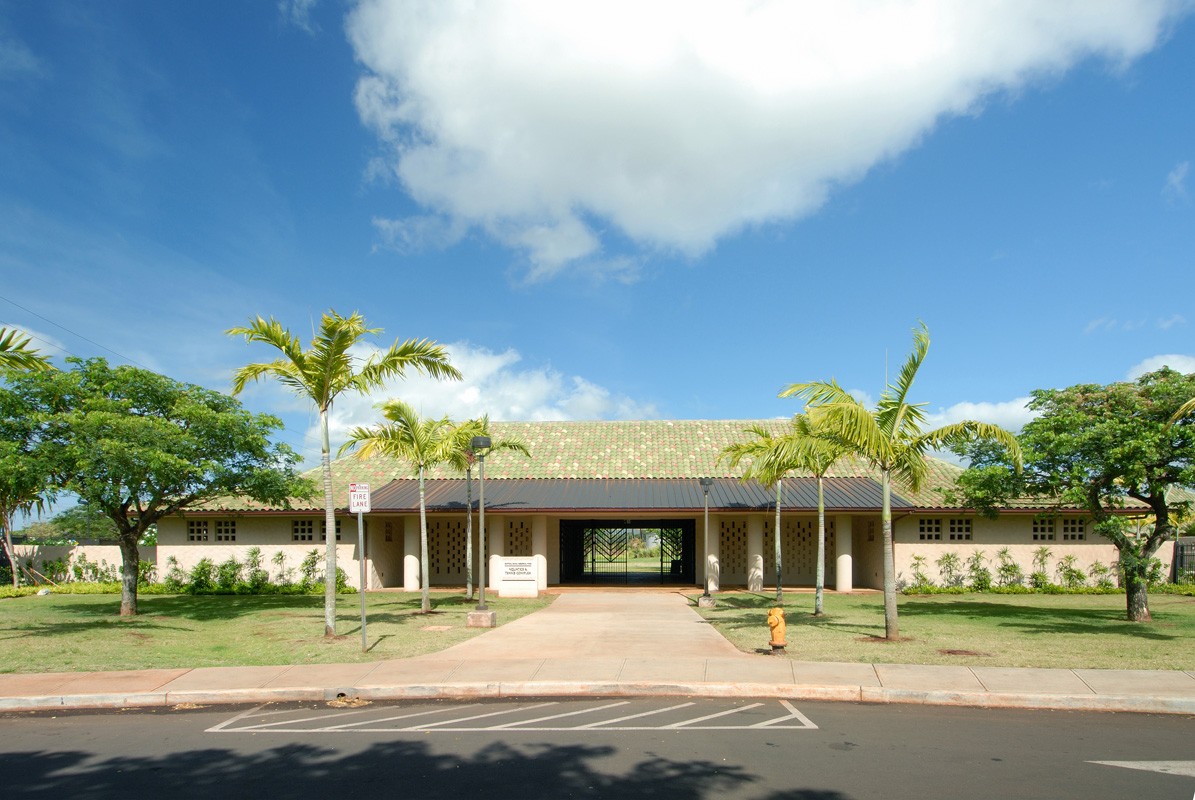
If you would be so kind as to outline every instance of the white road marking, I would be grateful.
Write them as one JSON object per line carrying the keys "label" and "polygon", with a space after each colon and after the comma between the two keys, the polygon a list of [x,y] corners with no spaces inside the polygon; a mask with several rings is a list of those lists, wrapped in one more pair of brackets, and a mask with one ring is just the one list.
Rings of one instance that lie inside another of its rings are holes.
{"label": "white road marking", "polygon": [[492,727],[491,730],[507,729],[516,726],[528,725],[566,717],[596,712],[629,704],[631,701],[623,701],[601,706],[532,719],[505,723]]}
{"label": "white road marking", "polygon": [[794,719],[801,721],[804,728],[811,729],[818,729],[816,725],[795,708],[792,704],[785,700],[779,700],[781,704],[791,712],[787,715],[770,720],[758,723],[748,727],[755,728],[761,728],[775,725],[779,723]]}
{"label": "white road marking", "polygon": [[556,702],[547,702],[525,707],[521,707],[456,719],[442,721],[419,726],[405,728],[389,729],[392,730],[421,730],[464,722],[528,710],[550,706],[559,704]]}
{"label": "white road marking", "polygon": [[449,708],[441,708],[378,719],[372,719],[316,729],[322,731],[338,731],[364,725],[373,725],[398,720],[446,713],[463,709],[475,707],[479,704],[470,704],[463,706],[457,706]]}
{"label": "white road marking", "polygon": [[576,727],[577,730],[584,729],[592,729],[600,726],[611,725],[616,723],[667,712],[695,705],[694,701],[669,707],[635,714],[613,719],[590,723]]}
{"label": "white road marking", "polygon": [[690,725],[710,719],[712,719],[736,713],[763,705],[763,703],[753,703],[733,709],[667,725],[661,727],[661,729],[667,729],[678,728]]}
{"label": "white road marking", "polygon": [[1090,761],[1086,763],[1099,764],[1124,768],[1190,777],[1195,777],[1195,761]]}
{"label": "white road marking", "polygon": [[260,705],[254,708],[237,715],[226,721],[206,730],[205,732],[220,732],[228,726],[242,719],[252,715],[264,707],[264,705]]}
{"label": "white road marking", "polygon": [[[655,725],[625,725],[621,723],[667,713],[697,705],[692,701],[568,727],[542,725],[550,721],[608,710],[632,704],[634,700],[622,700],[551,715],[494,724],[467,725],[471,722],[558,705],[561,701],[551,701],[528,705],[520,705],[480,714],[456,716],[459,711],[484,705],[480,703],[427,709],[386,717],[360,719],[352,722],[314,727],[302,727],[307,724],[382,710],[377,708],[327,713],[271,722],[246,723],[247,718],[271,716],[282,713],[296,713],[294,709],[283,711],[262,711],[263,705],[241,713],[206,731],[224,733],[337,733],[462,732],[475,733],[495,731],[556,733],[600,731],[635,732],[670,730],[674,732],[698,730],[710,731],[735,730],[739,731],[818,730],[817,726],[787,700],[777,700],[788,713],[762,722],[753,722],[748,718],[738,725],[707,725],[699,724],[770,704],[770,701],[756,702],[674,723]],[[395,727],[386,723],[444,714],[455,714],[452,718]],[[1093,762],[1124,766],[1136,763],[1185,764],[1190,762]]]}
{"label": "white road marking", "polygon": [[283,720],[278,722],[266,723],[239,728],[238,730],[258,730],[313,721],[318,721],[336,717],[366,713],[373,709],[359,709],[359,710],[339,712],[332,712],[304,718]]}

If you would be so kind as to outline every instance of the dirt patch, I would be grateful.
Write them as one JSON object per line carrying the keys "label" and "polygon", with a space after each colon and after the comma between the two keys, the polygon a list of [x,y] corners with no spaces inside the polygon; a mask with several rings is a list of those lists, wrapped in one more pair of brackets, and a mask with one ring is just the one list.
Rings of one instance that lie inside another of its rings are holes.
{"label": "dirt patch", "polygon": [[862,637],[857,637],[856,641],[867,643],[889,644],[894,643],[916,641],[913,637],[899,637],[895,639],[890,639],[880,636],[864,636]]}
{"label": "dirt patch", "polygon": [[430,626],[424,626],[420,628],[420,630],[427,631],[444,631],[451,630],[453,626],[449,625],[432,625]]}
{"label": "dirt patch", "polygon": [[309,613],[285,612],[275,612],[271,613],[263,614],[260,616],[267,617],[301,618],[305,619],[309,618],[313,615]]}
{"label": "dirt patch", "polygon": [[992,654],[961,649],[940,649],[936,652],[943,655],[981,657],[990,657]]}
{"label": "dirt patch", "polygon": [[356,708],[370,705],[371,701],[366,700],[359,698],[349,698],[338,698],[327,702],[327,706],[338,708]]}
{"label": "dirt patch", "polygon": [[142,642],[150,640],[152,637],[148,634],[140,632],[134,631],[127,631],[126,633],[130,636]]}

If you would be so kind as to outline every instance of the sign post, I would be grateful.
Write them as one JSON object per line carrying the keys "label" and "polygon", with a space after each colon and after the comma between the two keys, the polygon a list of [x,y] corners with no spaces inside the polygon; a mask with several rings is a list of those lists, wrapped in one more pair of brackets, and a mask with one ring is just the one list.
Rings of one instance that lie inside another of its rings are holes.
{"label": "sign post", "polygon": [[363,527],[363,513],[371,512],[371,497],[369,483],[351,483],[350,488],[350,513],[357,513],[358,530],[359,591],[361,604],[361,624],[362,652],[367,652],[366,625],[365,588],[365,547]]}

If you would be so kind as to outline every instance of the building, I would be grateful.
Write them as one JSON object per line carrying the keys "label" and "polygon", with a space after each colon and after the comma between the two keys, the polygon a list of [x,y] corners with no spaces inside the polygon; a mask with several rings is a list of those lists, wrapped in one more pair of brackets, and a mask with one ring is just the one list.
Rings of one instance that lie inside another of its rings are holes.
{"label": "building", "polygon": [[[533,559],[539,585],[652,583],[757,589],[775,584],[775,491],[747,482],[717,458],[726,445],[745,438],[744,429],[753,423],[782,432],[788,421],[687,421],[493,423],[494,434],[523,439],[532,456],[498,452],[485,460],[485,548],[490,586],[503,558]],[[929,578],[941,581],[934,563],[948,551],[965,560],[977,550],[993,561],[1003,547],[1028,576],[1036,550],[1049,548],[1051,578],[1058,559],[1075,555],[1075,566],[1086,573],[1096,562],[1111,566],[1117,558],[1115,547],[1093,532],[1089,516],[1078,510],[1063,513],[1029,502],[1015,503],[993,521],[947,503],[943,494],[961,469],[937,459],[930,461],[930,480],[916,493],[896,480],[893,487],[894,550],[898,580],[910,580],[915,556],[925,557]],[[347,514],[349,483],[369,483],[372,490],[372,512],[366,515],[366,588],[419,589],[420,534],[417,483],[408,464],[381,457],[362,460],[349,456],[333,461],[338,561],[356,587],[360,556],[355,515]],[[172,556],[185,571],[205,556],[216,563],[259,546],[268,565],[278,552],[292,569],[314,548],[322,554],[326,539],[321,496],[281,510],[235,497],[160,523],[157,553],[159,573]],[[825,483],[825,586],[840,591],[882,587],[881,495],[878,472],[849,457],[836,464]],[[466,577],[466,480],[442,469],[427,475],[426,492],[430,585],[464,585]],[[814,583],[817,547],[817,487],[814,478],[797,476],[785,480],[780,525],[783,584],[808,587]],[[481,552],[477,515],[479,486],[475,472],[472,483],[473,553]],[[634,545],[658,544],[652,555],[633,557]],[[708,532],[702,478],[713,478],[708,490]],[[1158,554],[1169,569],[1171,543]]]}

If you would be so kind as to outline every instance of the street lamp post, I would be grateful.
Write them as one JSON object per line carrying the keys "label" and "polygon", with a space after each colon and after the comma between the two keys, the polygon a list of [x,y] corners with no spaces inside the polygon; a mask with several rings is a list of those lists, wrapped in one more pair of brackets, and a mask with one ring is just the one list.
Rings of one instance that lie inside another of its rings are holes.
{"label": "street lamp post", "polygon": [[698,479],[704,493],[704,507],[705,557],[704,590],[702,595],[699,599],[699,607],[715,607],[715,599],[711,596],[709,588],[710,582],[709,546],[710,539],[709,518],[709,491],[713,481],[708,476]]}
{"label": "street lamp post", "polygon": [[471,447],[477,454],[479,465],[479,595],[479,602],[475,610],[487,611],[485,600],[487,552],[486,545],[484,486],[484,466],[486,452],[491,448],[491,438],[487,436],[474,436],[471,441]]}

